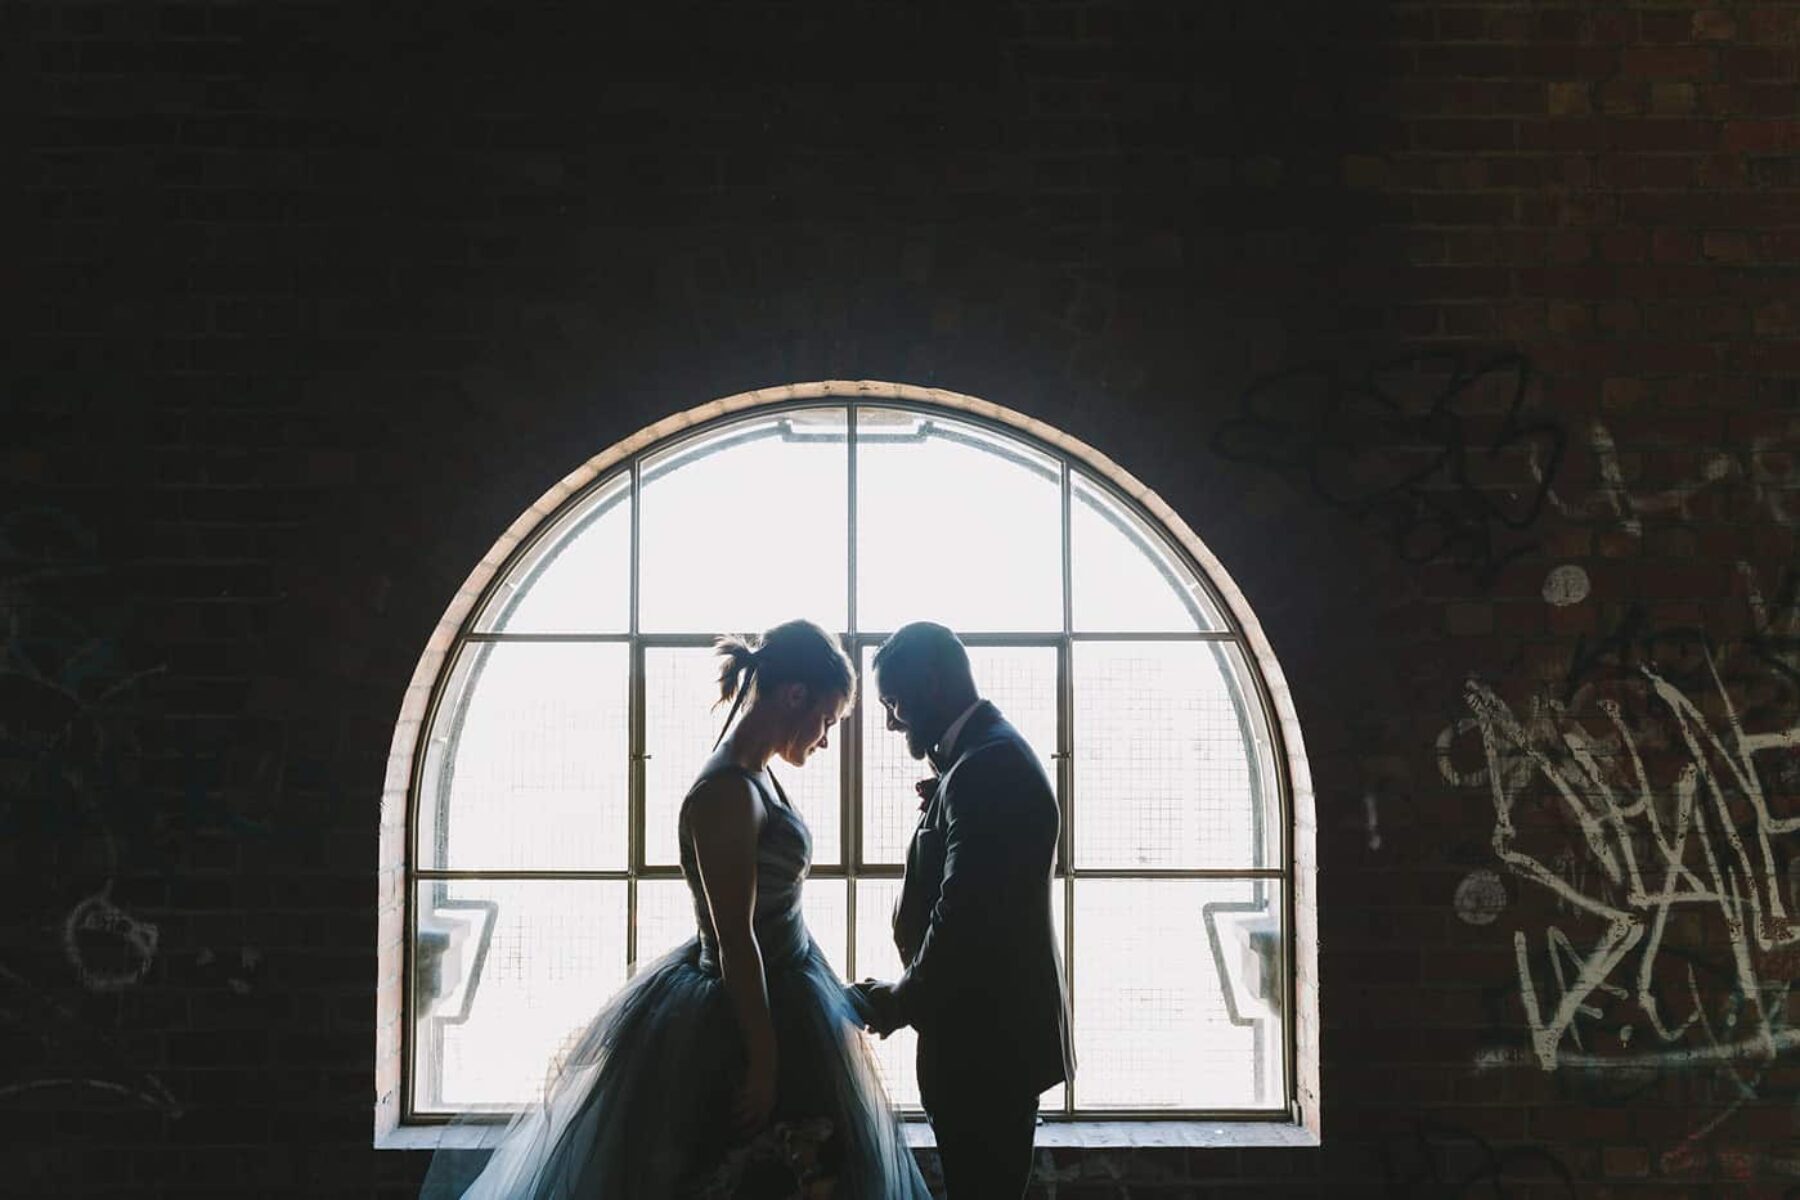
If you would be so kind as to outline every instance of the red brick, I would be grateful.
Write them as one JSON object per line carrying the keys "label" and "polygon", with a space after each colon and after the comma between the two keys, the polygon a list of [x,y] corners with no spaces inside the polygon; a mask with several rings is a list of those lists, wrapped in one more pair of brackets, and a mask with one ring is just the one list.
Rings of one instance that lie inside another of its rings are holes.
{"label": "red brick", "polygon": [[1729,13],[1718,10],[1703,10],[1694,13],[1692,19],[1692,32],[1695,39],[1703,41],[1717,41],[1728,40],[1736,36],[1737,29],[1735,20]]}
{"label": "red brick", "polygon": [[1629,299],[1601,300],[1596,306],[1596,325],[1606,333],[1616,336],[1634,333],[1641,329],[1643,324],[1641,311],[1637,302]]}
{"label": "red brick", "polygon": [[1732,231],[1709,231],[1702,236],[1702,255],[1709,260],[1741,263],[1749,261],[1755,257],[1750,235],[1744,232]]}
{"label": "red brick", "polygon": [[1755,153],[1767,153],[1800,147],[1800,120],[1739,120],[1726,123],[1721,140],[1721,148],[1729,151]]}
{"label": "red brick", "polygon": [[1590,84],[1583,82],[1553,82],[1547,85],[1547,110],[1552,116],[1586,115],[1592,111]]}
{"label": "red brick", "polygon": [[1601,112],[1610,116],[1633,115],[1643,112],[1649,103],[1649,87],[1643,80],[1629,79],[1612,79],[1601,83],[1597,89],[1595,107]]}
{"label": "red brick", "polygon": [[1684,115],[1694,111],[1697,103],[1697,91],[1694,84],[1687,82],[1656,81],[1650,85],[1650,110],[1658,115]]}
{"label": "red brick", "polygon": [[1594,324],[1592,311],[1589,305],[1566,301],[1551,301],[1546,310],[1548,332],[1563,336],[1588,334],[1592,332]]}
{"label": "red brick", "polygon": [[1630,77],[1650,79],[1695,79],[1712,77],[1717,69],[1716,56],[1712,50],[1698,47],[1660,47],[1656,48],[1626,48],[1620,54],[1620,67],[1624,74]]}

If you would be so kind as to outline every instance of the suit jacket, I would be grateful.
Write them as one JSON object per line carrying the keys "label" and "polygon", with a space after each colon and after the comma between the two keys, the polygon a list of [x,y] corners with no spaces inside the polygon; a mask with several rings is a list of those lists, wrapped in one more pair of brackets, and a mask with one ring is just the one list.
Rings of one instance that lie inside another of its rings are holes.
{"label": "suit jacket", "polygon": [[942,1086],[1021,1089],[1034,1095],[1073,1076],[1075,1065],[1065,984],[1052,914],[1052,877],[1061,819],[1053,788],[1029,745],[992,704],[984,701],[967,722],[909,844],[903,890],[894,914],[894,940],[907,967],[894,989],[900,1014],[920,1032],[921,1084],[929,1077]]}

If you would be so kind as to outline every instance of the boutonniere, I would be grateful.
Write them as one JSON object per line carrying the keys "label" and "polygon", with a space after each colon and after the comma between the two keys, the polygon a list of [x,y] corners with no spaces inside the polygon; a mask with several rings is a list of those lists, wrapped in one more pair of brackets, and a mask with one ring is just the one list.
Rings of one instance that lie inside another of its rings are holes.
{"label": "boutonniere", "polygon": [[941,776],[932,776],[914,783],[915,790],[920,798],[919,811],[924,812],[935,796],[941,780]]}

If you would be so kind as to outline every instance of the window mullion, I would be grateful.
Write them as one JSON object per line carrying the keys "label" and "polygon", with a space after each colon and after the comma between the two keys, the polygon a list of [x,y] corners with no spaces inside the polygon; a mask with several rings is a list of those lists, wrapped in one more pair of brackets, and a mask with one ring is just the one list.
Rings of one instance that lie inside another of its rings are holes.
{"label": "window mullion", "polygon": [[[846,876],[846,922],[845,971],[850,980],[858,979],[857,952],[858,872],[861,856],[861,822],[863,798],[861,757],[865,687],[858,689],[857,701],[849,715],[840,756],[840,856]],[[858,484],[857,463],[859,406],[854,401],[846,405],[846,650],[852,657],[852,671],[860,671],[861,660],[857,608]]]}
{"label": "window mullion", "polygon": [[639,904],[639,877],[645,866],[646,822],[646,734],[644,648],[640,640],[633,638],[629,669],[628,840],[626,962],[628,979],[634,974],[637,961],[637,935]]}
{"label": "window mullion", "polygon": [[[1062,636],[1057,647],[1058,759],[1057,781],[1062,819],[1058,850],[1063,870],[1064,981],[1073,1038],[1076,993],[1074,967],[1075,909],[1075,882],[1072,808],[1074,787],[1073,753],[1072,640],[1072,475],[1066,458],[1060,461],[1060,549],[1062,560]],[[1075,1114],[1074,1080],[1067,1080],[1063,1090],[1063,1108],[1066,1115]]]}
{"label": "window mullion", "polygon": [[646,769],[645,764],[646,719],[645,715],[644,648],[641,636],[641,516],[643,487],[641,455],[631,462],[631,501],[628,622],[630,638],[628,670],[628,846],[626,892],[627,896],[626,973],[628,979],[634,975],[638,957],[639,875],[644,866]]}

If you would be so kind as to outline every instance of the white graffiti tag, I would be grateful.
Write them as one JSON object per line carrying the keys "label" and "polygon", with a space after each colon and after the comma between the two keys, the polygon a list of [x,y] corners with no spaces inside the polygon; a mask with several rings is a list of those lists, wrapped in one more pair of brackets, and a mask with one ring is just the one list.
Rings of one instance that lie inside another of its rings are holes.
{"label": "white graffiti tag", "polygon": [[[1465,695],[1484,748],[1485,770],[1461,774],[1486,784],[1494,805],[1493,850],[1512,873],[1547,890],[1569,917],[1599,931],[1585,949],[1557,925],[1544,932],[1550,975],[1534,970],[1532,939],[1521,930],[1513,937],[1518,978],[1533,1054],[1539,1066],[1765,1062],[1800,1043],[1800,1032],[1784,1027],[1788,969],[1766,982],[1774,956],[1791,957],[1800,943],[1800,924],[1789,914],[1786,863],[1800,819],[1773,812],[1758,769],[1758,757],[1800,747],[1800,727],[1748,733],[1709,655],[1713,689],[1697,701],[1648,666],[1641,669],[1647,716],[1633,726],[1612,699],[1599,700],[1598,731],[1553,700],[1536,702],[1525,722],[1487,686],[1471,680]],[[1688,950],[1698,944],[1723,946],[1735,984],[1730,1013],[1715,1019],[1705,1003]],[[1621,1053],[1599,1054],[1585,1042],[1577,1021],[1597,1019],[1606,1008],[1632,1014],[1615,1027]],[[1566,842],[1570,829],[1595,871],[1576,870]],[[1632,1039],[1640,1020],[1655,1040],[1648,1048]],[[1543,848],[1546,835],[1563,838],[1561,853]],[[1671,993],[1681,996],[1681,1016],[1664,1007]]]}

